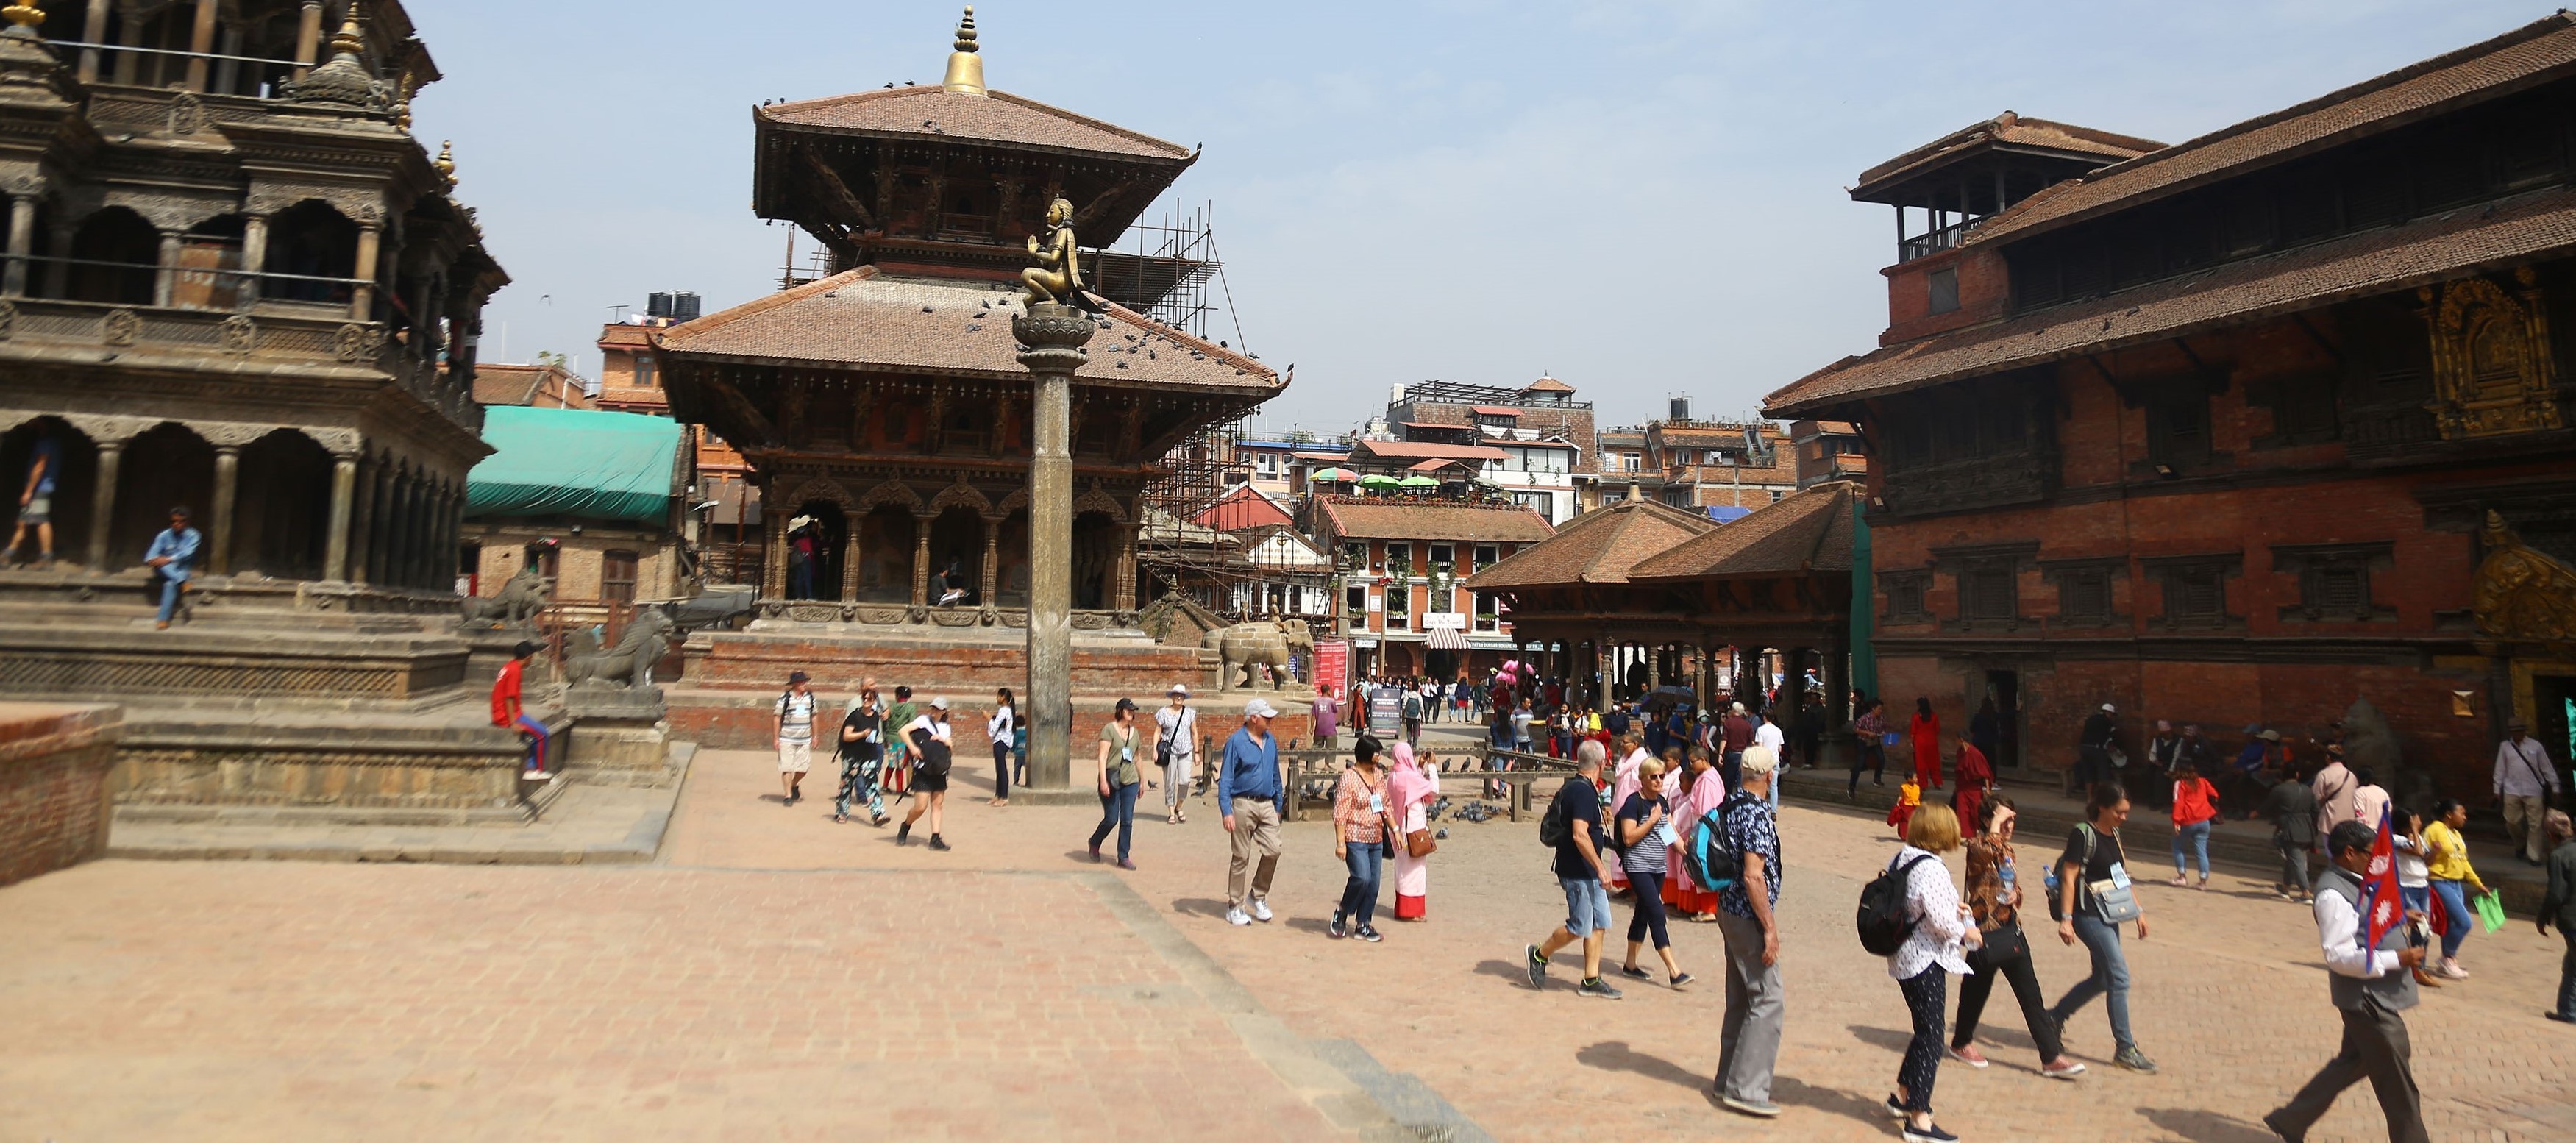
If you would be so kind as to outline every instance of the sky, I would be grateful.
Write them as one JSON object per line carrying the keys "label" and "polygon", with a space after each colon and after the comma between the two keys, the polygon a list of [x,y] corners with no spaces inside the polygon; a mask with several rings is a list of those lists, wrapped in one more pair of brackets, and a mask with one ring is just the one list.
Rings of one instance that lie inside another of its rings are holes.
{"label": "sky", "polygon": [[[1749,416],[1765,394],[1843,356],[1867,351],[1886,322],[1882,267],[1895,260],[1893,210],[1846,196],[1864,167],[2006,110],[2176,143],[2544,18],[2549,0],[2192,0],[1910,4],[1772,0],[1430,0],[1393,4],[984,1],[976,6],[988,85],[1206,151],[1158,209],[1210,207],[1230,305],[1209,330],[1297,375],[1256,426],[1340,433],[1382,408],[1390,387],[1430,379],[1517,388],[1545,373],[1575,385],[1603,425],[1643,423],[1686,394],[1699,417]],[[486,310],[484,360],[524,362],[549,349],[596,375],[598,324],[657,290],[697,290],[709,313],[773,291],[789,232],[750,214],[752,107],[941,78],[959,4],[918,0],[713,4],[664,0],[407,0],[444,77],[415,100],[415,130],[431,148],[453,139],[463,201],[477,208],[491,250],[515,279]]]}

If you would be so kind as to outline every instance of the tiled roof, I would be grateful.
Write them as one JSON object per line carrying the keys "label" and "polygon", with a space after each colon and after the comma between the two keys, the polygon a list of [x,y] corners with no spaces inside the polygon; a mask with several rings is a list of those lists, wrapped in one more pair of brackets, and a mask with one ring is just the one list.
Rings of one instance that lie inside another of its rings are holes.
{"label": "tiled roof", "polygon": [[1874,184],[1890,181],[1921,169],[1940,166],[1943,160],[1967,149],[1988,145],[2059,152],[2070,155],[2095,157],[2106,163],[2129,158],[2165,147],[2163,143],[2065,123],[2021,117],[2007,110],[1995,118],[1974,124],[1864,170],[1853,192],[1856,198],[1871,193]]}
{"label": "tiled roof", "polygon": [[1637,498],[1581,515],[1548,540],[1523,550],[1472,576],[1464,586],[1479,591],[1581,584],[1614,584],[1627,582],[1632,566],[1718,527],[1705,517],[1651,500]]}
{"label": "tiled roof", "polygon": [[1507,417],[1517,417],[1521,415],[1522,410],[1513,407],[1499,406],[1487,406],[1480,405],[1471,407],[1473,412],[1479,415]]}
{"label": "tiled roof", "polygon": [[1836,481],[1805,489],[1634,565],[1628,573],[1631,580],[1771,576],[1811,571],[1850,572],[1852,565],[1854,484]]}
{"label": "tiled roof", "polygon": [[1486,460],[1504,460],[1507,454],[1488,446],[1368,440],[1355,441],[1351,450],[1352,459],[1360,459],[1363,454],[1384,460],[1414,461],[1423,459]]}
{"label": "tiled roof", "polygon": [[[654,333],[654,344],[665,353],[762,363],[830,365],[1024,380],[1029,374],[1017,361],[1010,317],[1021,309],[1017,289],[992,281],[888,275],[867,265]],[[1096,383],[1186,386],[1265,394],[1283,387],[1274,373],[1262,364],[1160,325],[1113,304],[1105,321],[1111,327],[1095,333],[1077,378]]]}
{"label": "tiled roof", "polygon": [[2451,105],[2504,95],[2576,70],[2576,15],[2561,11],[2509,33],[2098,171],[2083,178],[2053,186],[1970,230],[1970,244],[2017,238],[2154,199],[2354,138],[2421,120]]}
{"label": "tiled roof", "polygon": [[595,406],[580,378],[556,366],[477,363],[474,372],[474,401],[484,405],[563,407],[577,409],[589,409]]}
{"label": "tiled roof", "polygon": [[2576,190],[2557,188],[2217,267],[2204,272],[1897,345],[1838,361],[1768,396],[1765,414],[1784,418],[1826,413],[1855,400],[2228,326],[2248,324],[2357,297],[2394,291],[2532,261],[2576,248]]}
{"label": "tiled roof", "polygon": [[1573,392],[1576,388],[1550,376],[1543,376],[1524,388],[1520,392]]}
{"label": "tiled roof", "polygon": [[1316,504],[1330,520],[1332,533],[1345,539],[1462,540],[1489,542],[1536,542],[1554,534],[1554,529],[1536,511],[1520,505],[1473,504],[1442,500],[1397,498],[1352,499],[1323,496]]}
{"label": "tiled roof", "polygon": [[1188,161],[1193,153],[1187,148],[1039,102],[998,91],[981,96],[949,92],[936,84],[885,89],[755,108],[756,115],[776,124],[860,133],[953,138],[1010,144],[1057,151]]}
{"label": "tiled roof", "polygon": [[1220,531],[1231,532],[1257,527],[1289,524],[1293,521],[1290,515],[1258,490],[1246,485],[1221,498],[1194,517],[1193,523]]}
{"label": "tiled roof", "polygon": [[601,334],[596,343],[599,347],[645,348],[650,346],[650,335],[654,327],[622,323],[604,323]]}

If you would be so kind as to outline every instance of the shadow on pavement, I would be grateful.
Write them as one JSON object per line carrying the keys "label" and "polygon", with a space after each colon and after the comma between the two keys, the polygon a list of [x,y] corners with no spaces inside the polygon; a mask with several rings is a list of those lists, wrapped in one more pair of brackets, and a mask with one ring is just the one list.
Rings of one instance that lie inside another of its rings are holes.
{"label": "shadow on pavement", "polygon": [[1285,920],[1286,927],[1293,929],[1318,935],[1328,935],[1329,925],[1326,920],[1316,918],[1306,917],[1304,918],[1289,918]]}
{"label": "shadow on pavement", "polygon": [[1496,977],[1513,982],[1523,989],[1528,989],[1528,975],[1526,965],[1490,959],[1479,963],[1474,970],[1475,974]]}
{"label": "shadow on pavement", "polygon": [[2207,1110],[2172,1108],[2138,1108],[2139,1114],[2160,1128],[2193,1143],[2277,1143],[2278,1136],[2259,1125]]}
{"label": "shadow on pavement", "polygon": [[1710,1087],[1709,1080],[1665,1059],[1635,1051],[1623,1040],[1593,1044],[1578,1051],[1576,1059],[1586,1066],[1602,1070],[1625,1071],[1696,1090]]}
{"label": "shadow on pavement", "polygon": [[1860,1096],[1844,1091],[1810,1085],[1791,1077],[1775,1076],[1772,1093],[1775,1102],[1785,1105],[1799,1106],[1832,1113],[1877,1127],[1886,1132],[1890,1123],[1883,1105],[1879,1100]]}
{"label": "shadow on pavement", "polygon": [[1202,916],[1223,919],[1230,905],[1224,900],[1198,898],[1182,898],[1171,901],[1171,907],[1177,914]]}
{"label": "shadow on pavement", "polygon": [[1848,1029],[1858,1040],[1901,1054],[1908,1048],[1912,1041],[1912,1033],[1908,1031],[1898,1031],[1862,1025],[1848,1025]]}

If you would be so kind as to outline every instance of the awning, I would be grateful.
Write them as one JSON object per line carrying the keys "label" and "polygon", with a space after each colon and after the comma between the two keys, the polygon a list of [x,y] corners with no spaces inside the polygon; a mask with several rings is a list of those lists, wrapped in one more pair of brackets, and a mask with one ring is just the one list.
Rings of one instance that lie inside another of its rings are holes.
{"label": "awning", "polygon": [[496,451],[481,460],[469,473],[468,516],[559,516],[656,524],[667,520],[683,427],[669,418],[630,413],[488,405],[482,439]]}
{"label": "awning", "polygon": [[1469,646],[1462,632],[1454,628],[1434,628],[1426,633],[1426,645],[1433,649],[1468,650]]}

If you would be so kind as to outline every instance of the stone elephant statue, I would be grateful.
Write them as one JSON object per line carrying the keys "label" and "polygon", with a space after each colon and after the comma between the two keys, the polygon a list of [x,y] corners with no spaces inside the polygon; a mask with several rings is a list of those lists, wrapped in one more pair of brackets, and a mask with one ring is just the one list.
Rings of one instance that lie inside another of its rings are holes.
{"label": "stone elephant statue", "polygon": [[1292,652],[1302,649],[1311,663],[1312,636],[1305,623],[1294,620],[1246,622],[1216,629],[1203,636],[1202,649],[1215,652],[1219,658],[1217,690],[1227,691],[1242,687],[1249,689],[1278,689],[1290,680],[1289,669]]}

